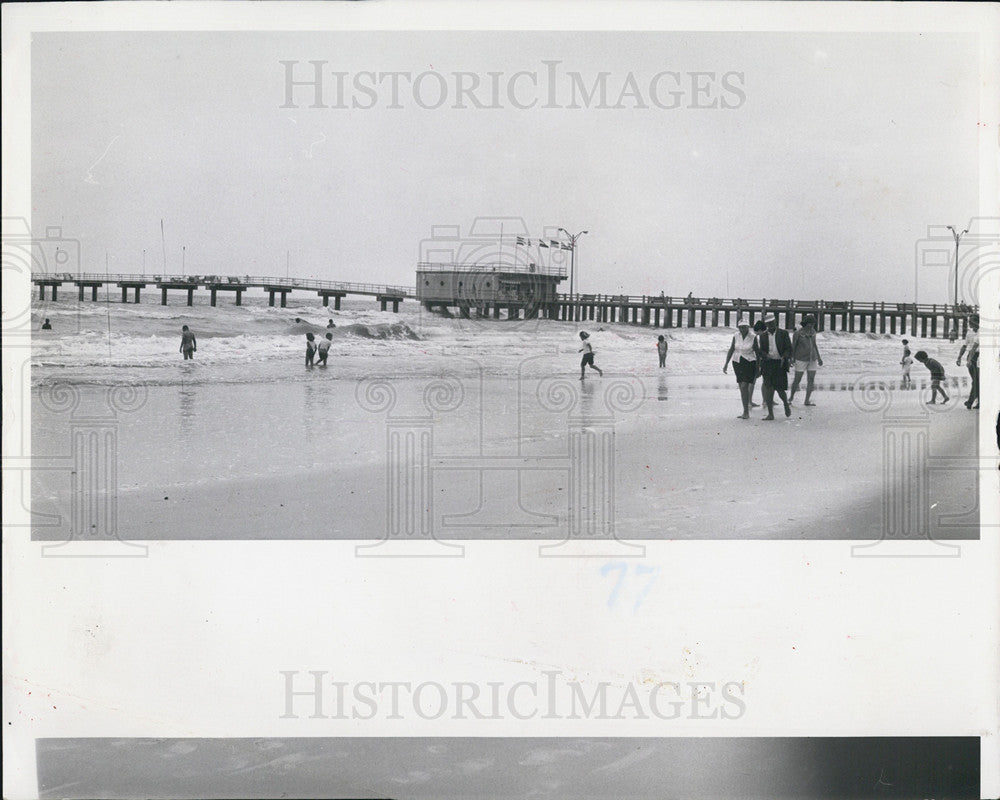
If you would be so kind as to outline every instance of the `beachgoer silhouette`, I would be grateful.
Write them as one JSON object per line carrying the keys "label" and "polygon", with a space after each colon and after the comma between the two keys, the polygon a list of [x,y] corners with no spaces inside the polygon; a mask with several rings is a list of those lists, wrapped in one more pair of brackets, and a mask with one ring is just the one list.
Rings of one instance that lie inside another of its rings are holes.
{"label": "beachgoer silhouette", "polygon": [[315,354],[317,349],[315,343],[315,338],[312,332],[306,334],[307,346],[305,360],[306,367],[312,367]]}
{"label": "beachgoer silhouette", "polygon": [[814,390],[816,370],[823,364],[816,341],[815,317],[810,314],[804,317],[802,321],[802,327],[792,335],[792,356],[795,366],[795,377],[788,398],[791,403],[800,384],[804,372],[807,376],[806,396],[804,405],[811,406],[816,405],[809,400]]}
{"label": "beachgoer silhouette", "polygon": [[50,321],[47,317],[41,327],[42,330],[52,330],[51,326]]}
{"label": "beachgoer silhouette", "polygon": [[603,371],[594,364],[594,352],[589,340],[589,334],[582,330],[579,335],[583,345],[578,352],[584,353],[580,364],[581,371],[580,380],[584,380],[585,376],[585,369],[588,365],[593,369],[598,371],[599,375],[603,376]]}
{"label": "beachgoer silhouette", "polygon": [[902,358],[900,362],[902,369],[901,389],[910,389],[912,385],[911,374],[911,368],[913,361],[912,353],[909,347],[909,341],[903,338],[902,343],[904,347]]}
{"label": "beachgoer silhouette", "polygon": [[978,404],[979,373],[978,362],[979,336],[979,316],[974,314],[969,317],[967,333],[955,364],[961,366],[963,355],[968,351],[968,356],[966,364],[970,377],[971,385],[969,397],[964,405],[971,409],[974,403]]}
{"label": "beachgoer silhouette", "polygon": [[950,399],[940,384],[945,380],[945,372],[943,367],[937,360],[930,358],[925,351],[918,351],[915,355],[915,359],[923,364],[927,367],[931,374],[931,381],[932,397],[928,404],[936,404],[936,396],[940,393],[943,399],[944,404],[948,403]]}
{"label": "beachgoer silhouette", "polygon": [[659,360],[659,367],[664,369],[668,348],[668,343],[663,335],[658,335],[657,348]]}
{"label": "beachgoer silhouette", "polygon": [[774,393],[777,393],[784,405],[785,417],[791,416],[791,409],[786,394],[788,386],[787,374],[792,348],[791,341],[787,331],[778,328],[776,315],[770,311],[764,319],[766,329],[757,336],[757,354],[760,361],[763,384],[763,397],[768,413],[764,420],[773,420]]}
{"label": "beachgoer silhouette", "polygon": [[327,333],[324,339],[320,340],[318,347],[318,366],[326,367],[329,350],[333,337],[333,333]]}
{"label": "beachgoer silhouette", "polygon": [[722,372],[728,373],[728,366],[734,355],[738,354],[738,359],[733,361],[734,370],[740,393],[743,411],[739,418],[748,420],[753,388],[756,380],[758,364],[756,352],[756,336],[750,329],[749,321],[745,317],[741,317],[737,322],[737,332],[733,337]]}
{"label": "beachgoer silhouette", "polygon": [[193,355],[197,348],[196,339],[193,333],[187,325],[182,325],[182,338],[180,346],[180,351],[183,355],[185,360],[193,359]]}

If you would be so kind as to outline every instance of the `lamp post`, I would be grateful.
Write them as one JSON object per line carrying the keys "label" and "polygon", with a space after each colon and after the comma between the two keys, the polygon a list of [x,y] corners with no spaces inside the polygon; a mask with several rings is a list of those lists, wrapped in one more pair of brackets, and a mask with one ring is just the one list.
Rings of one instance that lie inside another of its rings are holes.
{"label": "lamp post", "polygon": [[574,296],[575,272],[575,257],[576,243],[579,237],[588,233],[586,229],[575,234],[568,233],[570,232],[560,226],[557,230],[567,235],[570,241],[571,255],[570,278],[570,296]]}
{"label": "lamp post", "polygon": [[958,304],[958,283],[959,261],[959,244],[962,236],[968,233],[968,229],[964,230],[959,234],[953,226],[948,225],[947,227],[952,233],[955,243],[955,267],[954,298],[953,302],[956,313]]}
{"label": "lamp post", "polygon": [[182,246],[182,276],[186,275],[186,246]]}

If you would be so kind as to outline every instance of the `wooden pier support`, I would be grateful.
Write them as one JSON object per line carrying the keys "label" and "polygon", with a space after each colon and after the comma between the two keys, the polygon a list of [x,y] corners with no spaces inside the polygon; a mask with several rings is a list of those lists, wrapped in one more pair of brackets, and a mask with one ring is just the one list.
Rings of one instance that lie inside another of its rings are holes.
{"label": "wooden pier support", "polygon": [[[381,310],[386,311],[389,303],[392,303],[392,311],[398,314],[399,305],[403,298],[399,296],[391,295],[379,295],[375,298],[379,301]],[[468,303],[459,303],[459,310],[463,317],[468,318]]]}
{"label": "wooden pier support", "polygon": [[325,308],[329,306],[329,301],[331,297],[334,299],[334,310],[341,310],[341,301],[345,294],[344,292],[337,292],[319,291],[316,293],[322,297],[322,304]]}
{"label": "wooden pier support", "polygon": [[46,286],[50,286],[52,290],[52,301],[57,301],[57,295],[58,287],[62,283],[55,281],[49,282],[39,281],[37,285],[39,286],[39,299],[44,301],[46,298],[46,294],[45,290]]}
{"label": "wooden pier support", "polygon": [[91,291],[91,300],[95,302],[97,301],[98,288],[104,284],[101,282],[95,282],[88,281],[84,282],[78,282],[77,285],[79,289],[78,300],[83,302],[84,298],[85,289],[89,288]]}

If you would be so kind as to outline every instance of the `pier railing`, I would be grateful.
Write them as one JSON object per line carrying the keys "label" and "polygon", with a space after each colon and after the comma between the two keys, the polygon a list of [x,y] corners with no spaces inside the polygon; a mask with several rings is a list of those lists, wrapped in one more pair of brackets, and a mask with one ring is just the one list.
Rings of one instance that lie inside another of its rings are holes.
{"label": "pier railing", "polygon": [[839,313],[843,312],[870,313],[966,314],[975,312],[977,307],[965,304],[929,304],[878,302],[780,299],[770,298],[749,299],[737,298],[703,298],[647,295],[596,294],[559,294],[557,302],[612,304],[650,306],[671,306],[677,308],[713,308],[735,310],[747,309],[766,310],[796,310],[804,312],[812,310],[823,310]]}
{"label": "pier railing", "polygon": [[[564,320],[622,323],[662,327],[729,327],[745,315],[750,323],[771,312],[787,330],[795,327],[808,315],[814,316],[818,330],[902,334],[953,338],[966,333],[976,307],[965,304],[928,304],[839,300],[802,300],[786,298],[702,298],[659,295],[580,294],[559,294],[544,299],[530,297],[481,299],[469,298],[426,301],[427,308],[455,306],[462,316],[492,314],[497,319],[505,307],[508,319],[519,318],[521,314]],[[90,273],[36,273],[31,280],[38,286],[40,299],[44,301],[47,289],[56,301],[61,283],[76,283],[80,302],[88,292],[93,302],[98,300],[98,287],[114,283],[120,286],[123,304],[131,293],[139,304],[141,289],[152,284],[160,290],[160,304],[167,305],[169,291],[185,291],[187,305],[193,305],[194,291],[204,288],[210,292],[210,304],[215,307],[219,293],[235,295],[234,302],[240,306],[242,294],[249,288],[260,288],[269,295],[269,305],[286,307],[287,295],[297,290],[318,293],[325,308],[332,302],[335,311],[341,308],[341,299],[349,294],[374,296],[383,311],[398,311],[401,301],[417,297],[414,287],[275,276]]]}
{"label": "pier railing", "polygon": [[415,298],[415,288],[383,284],[332,281],[316,279],[272,276],[226,275],[183,275],[160,273],[149,274],[119,273],[46,273],[33,275],[33,281],[60,281],[74,283],[97,283],[164,284],[189,286],[193,288],[234,285],[258,288],[277,287],[317,291],[342,292],[346,294],[358,294]]}
{"label": "pier railing", "polygon": [[[671,306],[675,308],[702,308],[726,310],[783,310],[870,313],[948,314],[957,315],[973,313],[977,307],[966,304],[935,304],[787,299],[783,298],[733,298],[651,295],[599,294],[557,294],[554,302],[581,304],[587,303],[649,306]],[[99,284],[109,283],[152,284],[166,284],[196,288],[223,287],[233,285],[250,288],[280,288],[308,290],[321,292],[416,298],[415,288],[411,286],[338,281],[282,276],[219,275],[184,275],[161,273],[36,273],[31,280],[36,283],[76,283]],[[418,265],[420,271],[455,269],[456,265],[425,262]],[[498,265],[498,270],[530,273],[528,265]],[[538,274],[549,275],[565,274],[565,269],[545,268],[538,270]]]}

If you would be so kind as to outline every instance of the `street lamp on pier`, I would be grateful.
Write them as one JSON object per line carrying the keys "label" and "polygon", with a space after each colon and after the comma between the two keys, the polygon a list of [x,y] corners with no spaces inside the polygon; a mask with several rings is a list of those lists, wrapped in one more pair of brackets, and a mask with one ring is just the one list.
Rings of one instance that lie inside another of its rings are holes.
{"label": "street lamp on pier", "polygon": [[558,230],[566,235],[570,241],[571,262],[570,269],[570,297],[574,295],[575,287],[575,253],[577,240],[584,235],[589,233],[586,229],[575,234],[571,234],[565,228],[559,227]]}
{"label": "street lamp on pier", "polygon": [[968,233],[968,229],[964,230],[959,234],[953,226],[948,225],[947,227],[952,233],[955,243],[955,250],[956,254],[955,259],[954,296],[953,301],[956,313],[958,305],[958,298],[959,248],[961,237]]}

